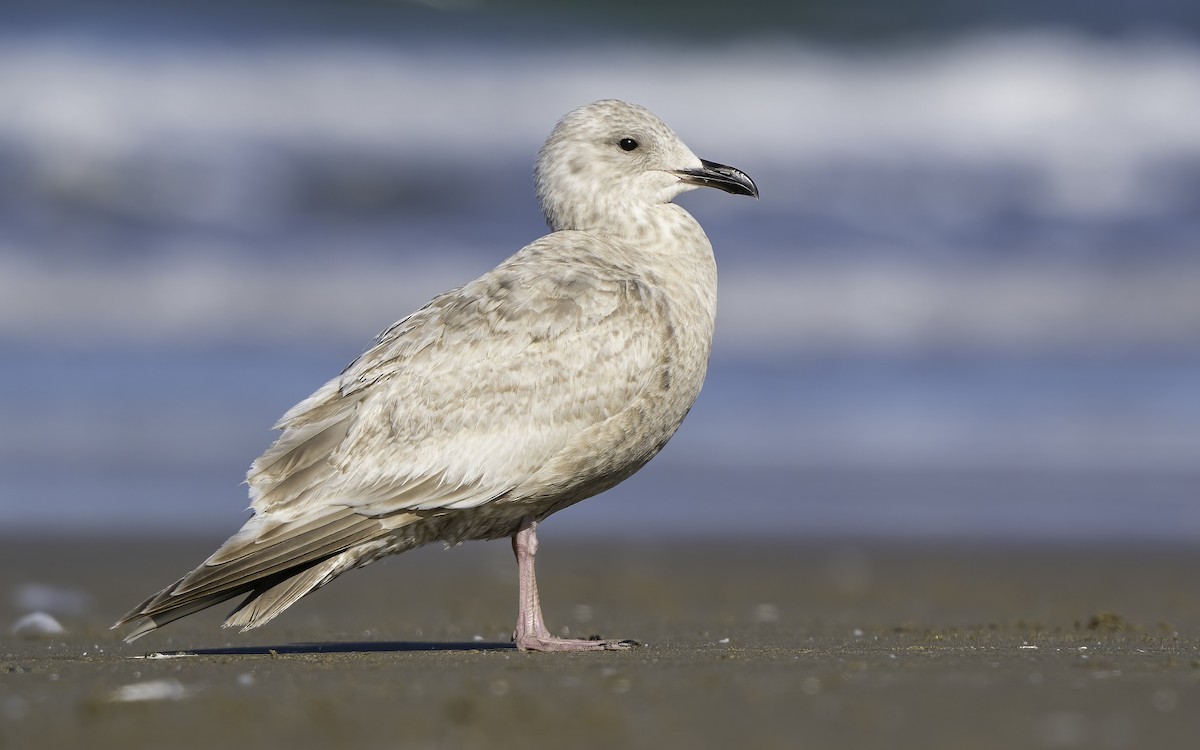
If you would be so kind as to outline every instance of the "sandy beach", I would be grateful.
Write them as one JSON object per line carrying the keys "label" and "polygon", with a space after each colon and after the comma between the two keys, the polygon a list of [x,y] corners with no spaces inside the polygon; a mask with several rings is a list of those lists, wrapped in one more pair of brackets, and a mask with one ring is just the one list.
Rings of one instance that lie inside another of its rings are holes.
{"label": "sandy beach", "polygon": [[[6,539],[0,549],[0,610],[5,625],[0,658],[0,748],[277,747],[300,748],[599,748],[628,747],[1149,748],[1193,747],[1200,725],[1200,601],[1195,580],[1200,550],[1128,543],[898,542],[805,539],[677,540],[659,544],[557,537],[547,532],[539,560],[546,614],[553,631],[634,638],[645,644],[632,652],[556,655],[518,653],[508,644],[515,608],[515,576],[510,550],[501,542],[419,550],[345,576],[258,631],[242,634],[220,629],[221,607],[184,620],[128,646],[107,628],[120,614],[203,559],[218,539]],[[54,616],[66,632],[12,634],[12,625],[35,609]]]}

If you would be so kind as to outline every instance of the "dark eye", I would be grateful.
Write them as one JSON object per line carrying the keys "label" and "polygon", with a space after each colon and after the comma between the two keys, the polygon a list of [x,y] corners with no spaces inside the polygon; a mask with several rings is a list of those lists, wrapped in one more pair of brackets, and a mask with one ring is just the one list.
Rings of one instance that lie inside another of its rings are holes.
{"label": "dark eye", "polygon": [[632,151],[638,148],[639,145],[637,141],[632,138],[627,137],[621,139],[617,144],[625,151]]}

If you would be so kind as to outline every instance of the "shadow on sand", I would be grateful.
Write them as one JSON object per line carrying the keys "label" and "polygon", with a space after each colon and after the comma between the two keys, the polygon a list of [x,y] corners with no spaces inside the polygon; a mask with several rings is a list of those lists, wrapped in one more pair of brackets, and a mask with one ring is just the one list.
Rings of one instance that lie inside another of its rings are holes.
{"label": "shadow on sand", "polygon": [[383,642],[334,642],[298,643],[270,646],[225,647],[149,653],[136,658],[154,659],[220,655],[265,656],[274,656],[290,654],[323,654],[435,651],[487,651],[516,650],[512,643],[478,641],[460,642],[427,642],[387,641]]}

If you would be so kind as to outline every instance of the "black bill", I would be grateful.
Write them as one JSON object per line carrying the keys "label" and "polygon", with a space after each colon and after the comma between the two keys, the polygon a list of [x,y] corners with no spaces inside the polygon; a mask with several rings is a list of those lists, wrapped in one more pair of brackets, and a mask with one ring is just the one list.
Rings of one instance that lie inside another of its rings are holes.
{"label": "black bill", "polygon": [[759,194],[757,187],[751,178],[743,172],[735,168],[701,159],[702,169],[694,169],[678,170],[674,173],[685,181],[696,185],[716,188],[732,194],[752,196],[757,198]]}

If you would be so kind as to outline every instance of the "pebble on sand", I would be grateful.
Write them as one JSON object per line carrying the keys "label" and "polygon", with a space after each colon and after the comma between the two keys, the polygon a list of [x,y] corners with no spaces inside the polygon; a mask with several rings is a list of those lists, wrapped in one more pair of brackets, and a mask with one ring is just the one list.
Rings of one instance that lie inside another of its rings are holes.
{"label": "pebble on sand", "polygon": [[125,702],[141,702],[171,700],[180,700],[186,697],[189,691],[182,683],[174,679],[158,679],[125,685],[117,688],[112,691],[108,698],[110,702],[120,703]]}
{"label": "pebble on sand", "polygon": [[60,634],[65,633],[65,629],[57,619],[51,615],[44,612],[33,612],[18,619],[10,629],[11,634],[29,637]]}

